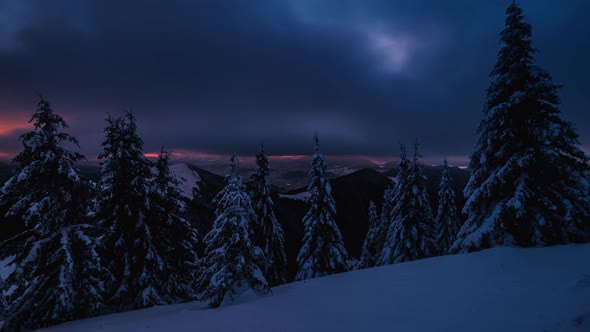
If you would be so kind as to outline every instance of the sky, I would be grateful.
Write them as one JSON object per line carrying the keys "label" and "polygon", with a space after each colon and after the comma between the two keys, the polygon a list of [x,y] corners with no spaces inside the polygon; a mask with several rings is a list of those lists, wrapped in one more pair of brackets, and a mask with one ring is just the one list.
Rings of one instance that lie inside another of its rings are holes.
{"label": "sky", "polygon": [[[147,152],[155,152],[163,145],[185,157],[205,158],[230,154],[253,155],[262,142],[270,155],[305,155],[311,153],[313,132],[317,132],[326,155],[369,156],[384,159],[398,154],[400,143],[411,144],[418,139],[425,159],[439,160],[444,156],[463,164],[474,145],[490,73],[499,49],[499,37],[509,0],[364,0],[198,0],[139,1],[89,0],[0,0],[0,158],[12,156],[20,147],[17,136],[32,128],[28,122],[41,93],[68,122],[70,132],[79,138],[82,152],[91,160],[99,153],[107,114],[116,115],[132,108]],[[590,125],[586,111],[590,96],[590,23],[587,19],[589,0],[521,0],[527,21],[533,25],[533,44],[538,49],[537,60],[564,87],[561,91],[563,117],[576,125],[583,148],[590,147]]]}

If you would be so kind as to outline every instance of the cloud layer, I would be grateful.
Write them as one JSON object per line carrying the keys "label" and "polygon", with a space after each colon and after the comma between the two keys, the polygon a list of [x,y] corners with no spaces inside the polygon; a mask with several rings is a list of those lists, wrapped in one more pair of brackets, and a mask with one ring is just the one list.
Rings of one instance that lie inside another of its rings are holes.
{"label": "cloud layer", "polygon": [[[70,122],[72,132],[80,138],[83,152],[92,157],[99,149],[106,113],[116,114],[133,107],[148,150],[155,150],[162,144],[177,149],[213,154],[252,154],[263,141],[271,154],[308,154],[313,133],[318,130],[327,154],[396,155],[399,141],[411,143],[418,137],[423,142],[424,156],[466,155],[471,151],[490,72],[498,50],[498,33],[503,27],[505,6],[511,1],[433,0],[409,1],[265,0],[144,1],[0,0],[0,121],[15,126],[0,126],[0,149],[19,149],[11,128],[21,129],[32,113],[39,93],[43,93]],[[590,124],[585,114],[590,96],[589,72],[590,28],[586,15],[590,8],[588,1],[526,0],[521,3],[534,29],[534,45],[539,49],[538,60],[565,87],[562,92],[564,117],[576,123],[584,146],[590,146]]]}

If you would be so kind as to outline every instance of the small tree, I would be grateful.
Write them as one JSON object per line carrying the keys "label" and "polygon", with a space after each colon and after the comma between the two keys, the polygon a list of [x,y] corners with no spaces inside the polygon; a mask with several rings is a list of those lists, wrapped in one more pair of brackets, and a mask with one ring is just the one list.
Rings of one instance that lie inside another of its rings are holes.
{"label": "small tree", "polygon": [[392,220],[384,247],[380,257],[380,264],[384,265],[414,260],[428,257],[437,253],[434,238],[435,234],[434,223],[426,187],[426,180],[422,170],[422,165],[419,160],[418,145],[416,142],[414,153],[414,159],[409,169],[401,171],[396,188],[396,204],[391,212]]}
{"label": "small tree", "polygon": [[445,157],[442,175],[438,195],[438,209],[435,223],[437,231],[437,244],[441,254],[444,254],[448,252],[454,242],[461,225],[455,202],[455,193],[451,186],[452,179],[451,177],[446,158]]}
{"label": "small tree", "polygon": [[23,151],[14,158],[15,175],[7,181],[0,191],[0,204],[7,207],[8,213],[24,224],[23,232],[0,244],[2,253],[14,255],[12,263],[16,268],[7,280],[8,286],[15,286],[10,298],[2,330],[7,331],[42,328],[66,321],[95,315],[103,304],[101,279],[106,277],[99,258],[94,249],[93,227],[83,223],[85,214],[84,188],[75,163],[84,156],[63,147],[63,143],[79,144],[75,138],[60,130],[69,128],[62,117],[54,113],[47,101],[41,98],[37,110],[30,121],[34,123],[34,130],[21,136]]}
{"label": "small tree", "polygon": [[218,307],[226,297],[232,301],[240,294],[249,288],[258,294],[267,294],[270,290],[260,266],[265,259],[261,250],[252,243],[250,239],[249,225],[255,216],[251,204],[250,198],[246,192],[245,187],[239,174],[239,165],[237,157],[233,155],[230,160],[229,170],[225,178],[226,185],[213,201],[216,205],[215,218],[212,230],[205,237],[206,253],[204,258],[199,262],[199,274],[195,284],[199,300],[208,302],[211,307]]}
{"label": "small tree", "polygon": [[252,177],[254,190],[252,196],[253,206],[256,216],[256,221],[254,231],[253,242],[262,249],[266,258],[267,262],[264,266],[264,275],[270,286],[275,286],[285,283],[286,267],[286,257],[284,245],[284,232],[277,220],[273,210],[274,203],[271,197],[271,186],[269,172],[268,159],[264,152],[262,145],[259,152],[256,156],[256,161],[257,165],[256,172]]}
{"label": "small tree", "polygon": [[377,209],[373,201],[370,201],[369,208],[369,220],[368,218],[369,227],[368,231],[366,235],[365,240],[363,244],[359,268],[367,268],[372,267],[376,265],[376,261],[382,249],[382,243],[378,242],[379,240],[377,237],[379,229],[381,225],[381,221],[377,213]]}
{"label": "small tree", "polygon": [[319,148],[319,140],[316,133],[314,138],[315,146],[310,173],[312,179],[308,189],[311,195],[309,200],[310,208],[304,218],[304,233],[303,244],[297,258],[297,262],[299,269],[295,278],[298,281],[348,271],[347,261],[348,255],[343,243],[342,237],[334,218],[336,211],[335,202],[331,194],[331,186],[327,176],[327,167],[324,157]]}

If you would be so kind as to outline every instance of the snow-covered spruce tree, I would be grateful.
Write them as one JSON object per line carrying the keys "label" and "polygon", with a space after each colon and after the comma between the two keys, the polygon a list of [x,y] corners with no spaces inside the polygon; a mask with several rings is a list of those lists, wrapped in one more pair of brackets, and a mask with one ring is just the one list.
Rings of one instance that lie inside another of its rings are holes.
{"label": "snow-covered spruce tree", "polygon": [[252,241],[255,245],[261,248],[266,258],[266,263],[263,268],[265,277],[271,287],[285,283],[286,267],[286,255],[284,245],[284,232],[277,220],[273,210],[274,206],[271,196],[271,185],[270,181],[268,159],[264,151],[262,146],[256,156],[256,162],[257,166],[255,174],[252,176],[253,182],[252,204],[256,215],[256,219],[255,226],[251,227]]}
{"label": "snow-covered spruce tree", "polygon": [[156,174],[152,184],[151,212],[149,223],[154,245],[164,263],[164,269],[163,278],[154,285],[163,301],[167,303],[174,303],[192,300],[196,299],[196,294],[192,287],[194,280],[198,257],[197,253],[198,237],[196,229],[181,214],[187,209],[179,188],[179,182],[170,172],[170,159],[171,153],[166,151],[162,148],[156,164]]}
{"label": "snow-covered spruce tree", "polygon": [[335,202],[331,194],[331,185],[327,177],[327,167],[324,157],[319,148],[319,140],[316,133],[314,137],[315,146],[310,173],[312,180],[307,189],[311,195],[309,199],[310,208],[304,217],[304,232],[303,243],[297,258],[298,270],[295,280],[304,280],[347,271],[349,269],[347,263],[348,255],[343,243],[342,236],[334,219],[336,212]]}
{"label": "snow-covered spruce tree", "polygon": [[199,300],[208,302],[211,307],[218,307],[225,299],[231,301],[248,289],[258,294],[265,294],[271,291],[263,274],[261,267],[265,260],[262,250],[251,242],[249,226],[255,217],[250,198],[239,174],[239,165],[237,157],[233,155],[230,160],[228,172],[225,178],[226,185],[213,201],[216,205],[215,218],[212,230],[205,236],[204,241],[206,246],[205,255],[199,262],[199,273],[195,284]]}
{"label": "snow-covered spruce tree", "polygon": [[449,170],[447,161],[445,157],[442,175],[438,195],[438,209],[435,221],[437,232],[437,245],[441,254],[446,254],[449,250],[454,242],[461,226],[460,222],[460,217],[457,211],[455,199],[455,193],[451,186],[452,180]]}
{"label": "snow-covered spruce tree", "polygon": [[398,170],[395,182],[390,188],[386,189],[384,193],[383,204],[379,222],[381,222],[377,230],[375,243],[378,245],[377,252],[374,262],[375,266],[384,265],[381,261],[380,257],[387,240],[387,235],[394,219],[392,215],[393,208],[394,208],[400,192],[402,192],[400,188],[403,188],[407,179],[407,172],[409,169],[411,164],[407,157],[405,145],[400,144],[400,160],[398,164]]}
{"label": "snow-covered spruce tree", "polygon": [[382,243],[377,242],[380,240],[377,237],[379,229],[381,225],[381,221],[378,215],[376,206],[373,201],[370,201],[369,208],[369,220],[368,218],[369,227],[363,244],[361,256],[359,266],[359,268],[367,268],[376,266],[376,261],[382,249]]}
{"label": "snow-covered spruce tree", "polygon": [[102,239],[101,250],[104,261],[109,262],[108,268],[114,277],[108,281],[109,291],[108,303],[116,309],[140,308],[166,303],[166,297],[158,286],[166,277],[166,263],[156,245],[154,222],[158,222],[151,219],[151,200],[152,164],[143,154],[143,142],[136,132],[135,117],[129,111],[123,116],[115,119],[109,116],[105,130],[106,138],[102,145],[103,149],[98,158],[103,160],[101,167],[101,178],[99,186],[98,216],[107,232]]}
{"label": "snow-covered spruce tree", "polygon": [[7,280],[7,287],[16,287],[8,300],[9,304],[2,327],[2,331],[15,331],[42,328],[66,321],[78,319],[94,315],[101,308],[103,287],[101,280],[106,277],[94,248],[93,227],[83,223],[85,214],[84,187],[79,176],[76,164],[83,156],[64,147],[68,143],[78,146],[78,140],[61,130],[69,128],[62,117],[53,112],[48,102],[42,98],[30,122],[34,122],[34,130],[21,136],[23,150],[14,159],[15,175],[7,181],[0,191],[0,204],[8,208],[8,213],[24,224],[24,231],[16,236],[1,243],[0,247],[5,254],[15,255],[11,263],[17,267]]}
{"label": "snow-covered spruce tree", "polygon": [[513,2],[508,8],[505,28],[501,34],[502,47],[499,53],[497,62],[491,74],[492,81],[488,89],[481,122],[478,129],[479,138],[472,154],[470,164],[471,178],[464,192],[467,199],[463,211],[467,218],[452,248],[453,252],[472,251],[500,245],[539,246],[589,240],[590,193],[588,177],[583,174],[588,168],[588,158],[579,147],[578,137],[571,123],[562,120],[560,116],[560,101],[556,93],[560,87],[553,82],[551,76],[535,62],[531,38],[531,25],[524,22],[521,8]]}
{"label": "snow-covered spruce tree", "polygon": [[395,196],[395,205],[392,210],[391,215],[392,220],[382,252],[379,260],[381,265],[397,263],[429,257],[438,253],[435,244],[435,227],[426,187],[426,180],[423,174],[422,165],[419,159],[418,145],[416,142],[413,162],[407,171],[400,170]]}

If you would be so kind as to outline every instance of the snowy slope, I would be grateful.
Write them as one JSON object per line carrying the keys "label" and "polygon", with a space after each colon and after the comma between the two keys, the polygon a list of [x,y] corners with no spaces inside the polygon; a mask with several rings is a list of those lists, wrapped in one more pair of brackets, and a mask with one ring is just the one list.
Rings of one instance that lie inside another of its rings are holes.
{"label": "snowy slope", "polygon": [[190,199],[193,199],[193,188],[199,189],[199,184],[201,180],[197,172],[190,169],[187,164],[181,163],[177,164],[170,165],[170,170],[173,176],[180,182],[179,187],[181,191],[182,195]]}
{"label": "snowy slope", "polygon": [[255,332],[276,331],[461,331],[590,331],[590,244],[527,249],[509,248],[497,248],[471,254],[441,257],[336,275],[273,288],[273,294],[262,298],[246,297],[237,304],[210,310],[198,302],[153,308],[63,324],[47,331],[251,331]]}

